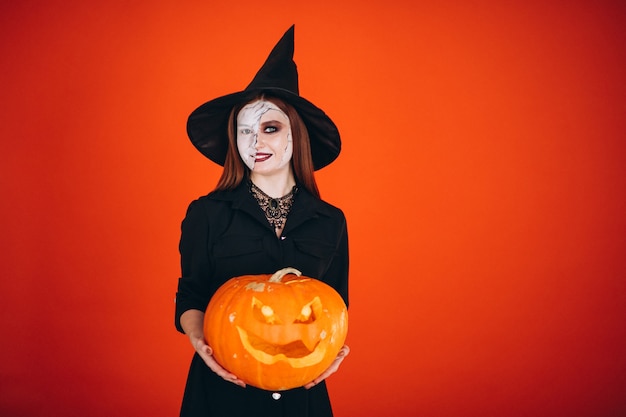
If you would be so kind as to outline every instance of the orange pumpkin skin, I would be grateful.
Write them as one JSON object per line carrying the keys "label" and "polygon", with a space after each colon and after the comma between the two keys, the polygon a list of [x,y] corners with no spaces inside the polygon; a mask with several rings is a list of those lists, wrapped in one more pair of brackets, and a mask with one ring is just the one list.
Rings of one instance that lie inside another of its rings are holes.
{"label": "orange pumpkin skin", "polygon": [[340,295],[330,286],[318,280],[300,275],[299,271],[292,268],[286,268],[273,275],[251,275],[232,278],[221,286],[213,296],[207,308],[204,321],[204,333],[206,341],[213,350],[214,357],[219,364],[248,384],[262,389],[277,391],[300,387],[312,381],[330,366],[344,343],[347,334],[348,318],[346,305]]}

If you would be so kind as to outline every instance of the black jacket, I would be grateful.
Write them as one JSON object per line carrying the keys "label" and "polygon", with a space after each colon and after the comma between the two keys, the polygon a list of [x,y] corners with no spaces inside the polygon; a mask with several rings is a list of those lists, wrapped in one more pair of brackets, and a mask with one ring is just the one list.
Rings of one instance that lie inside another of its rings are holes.
{"label": "black jacket", "polygon": [[[192,202],[182,223],[180,246],[182,275],[179,280],[176,302],[175,325],[180,332],[180,315],[190,309],[205,310],[212,295],[222,284],[232,277],[253,274],[272,274],[283,267],[294,267],[307,276],[319,279],[334,287],[348,305],[348,240],[345,216],[339,209],[314,197],[303,188],[299,187],[281,237],[277,236],[245,183],[235,190],[215,192]],[[284,416],[332,416],[325,383],[308,390],[301,388],[282,392],[279,400],[272,399],[272,393],[251,387],[241,388],[218,377],[195,354],[190,370],[180,416],[234,416],[243,415]]]}

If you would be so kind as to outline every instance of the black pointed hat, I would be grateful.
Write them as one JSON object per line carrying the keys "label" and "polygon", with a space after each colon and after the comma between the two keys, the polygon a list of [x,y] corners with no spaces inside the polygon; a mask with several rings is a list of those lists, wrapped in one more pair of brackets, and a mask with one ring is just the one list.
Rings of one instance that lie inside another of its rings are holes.
{"label": "black pointed hat", "polygon": [[272,50],[265,62],[250,84],[242,91],[216,98],[202,105],[192,112],[187,123],[187,133],[193,144],[201,153],[214,162],[223,166],[228,148],[228,120],[231,110],[236,106],[247,102],[259,94],[264,93],[280,98],[294,107],[306,125],[309,136],[314,169],[318,170],[334,161],[340,153],[341,141],[336,125],[321,109],[299,95],[297,66],[293,60],[294,48],[294,26],[291,26]]}

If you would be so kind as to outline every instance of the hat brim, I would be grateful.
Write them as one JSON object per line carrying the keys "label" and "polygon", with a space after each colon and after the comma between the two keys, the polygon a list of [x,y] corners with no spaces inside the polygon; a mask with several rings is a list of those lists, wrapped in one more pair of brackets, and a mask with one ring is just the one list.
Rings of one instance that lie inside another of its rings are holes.
{"label": "hat brim", "polygon": [[281,99],[294,107],[306,126],[309,136],[314,169],[318,170],[332,163],[340,153],[341,147],[341,139],[336,125],[322,110],[306,99],[287,90],[279,88],[263,88],[261,89],[249,89],[219,97],[205,103],[192,112],[188,119],[187,126],[187,133],[193,145],[205,156],[212,161],[222,166],[224,165],[228,148],[228,120],[230,113],[235,106],[249,101],[259,94],[264,92]]}

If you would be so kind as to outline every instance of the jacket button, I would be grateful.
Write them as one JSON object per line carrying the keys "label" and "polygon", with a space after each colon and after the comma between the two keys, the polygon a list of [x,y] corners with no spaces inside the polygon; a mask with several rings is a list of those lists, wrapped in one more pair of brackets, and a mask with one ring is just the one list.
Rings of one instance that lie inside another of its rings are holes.
{"label": "jacket button", "polygon": [[273,392],[275,393],[272,393],[272,398],[275,400],[279,400],[281,398],[281,394],[277,392]]}

